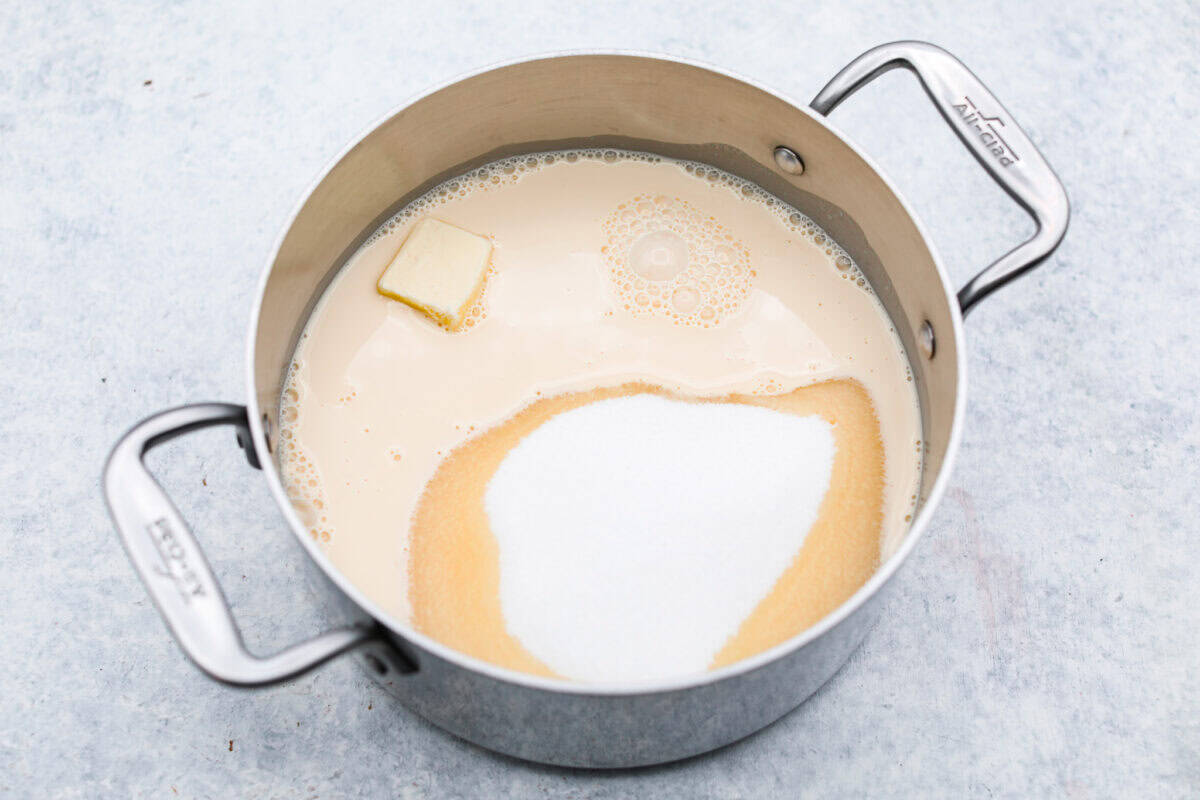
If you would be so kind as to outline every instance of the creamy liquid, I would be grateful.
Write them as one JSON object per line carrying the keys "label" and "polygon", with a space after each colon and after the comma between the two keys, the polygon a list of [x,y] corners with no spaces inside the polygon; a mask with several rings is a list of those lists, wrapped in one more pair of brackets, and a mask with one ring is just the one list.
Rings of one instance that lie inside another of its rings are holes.
{"label": "creamy liquid", "polygon": [[[340,571],[384,609],[452,647],[511,668],[554,675],[506,631],[499,603],[499,555],[481,503],[489,481],[506,455],[523,437],[558,413],[603,398],[648,392],[685,400],[737,402],[822,418],[834,426],[837,448],[830,488],[799,553],[708,666],[716,667],[764,650],[815,623],[861,585],[907,531],[920,469],[920,418],[908,363],[884,310],[848,256],[807,218],[758,189],[709,167],[619,151],[584,151],[524,157],[490,165],[435,189],[383,226],[340,271],[316,307],[301,338],[282,399],[279,458],[286,486],[299,513]],[[415,310],[377,294],[375,283],[416,220],[427,214],[492,239],[494,250],[485,289],[460,330],[450,332]]]}

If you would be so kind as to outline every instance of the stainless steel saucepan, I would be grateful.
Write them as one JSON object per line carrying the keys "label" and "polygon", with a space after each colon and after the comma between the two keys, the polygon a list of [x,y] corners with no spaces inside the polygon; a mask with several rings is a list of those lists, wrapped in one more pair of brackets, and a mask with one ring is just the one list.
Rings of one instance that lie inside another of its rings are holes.
{"label": "stainless steel saucepan", "polygon": [[[761,729],[808,698],[843,664],[878,616],[883,592],[920,538],[942,495],[959,441],[965,394],[962,318],[976,303],[1045,259],[1063,239],[1069,216],[1068,199],[1058,179],[1006,109],[963,64],[937,46],[899,41],[875,48],[850,63],[805,107],[747,80],[682,60],[623,53],[564,54],[519,61],[476,73],[424,94],[394,112],[341,153],[312,188],[282,233],[262,276],[248,334],[247,405],[197,404],[162,412],[136,425],[115,447],[104,470],[103,487],[112,516],[135,569],[185,653],[212,678],[241,687],[287,680],[347,651],[407,706],[453,734],[506,754],[564,766],[619,767],[670,761],[714,749]],[[752,181],[809,215],[856,259],[884,304],[905,345],[918,389],[927,451],[916,519],[901,546],[853,596],[814,627],[762,654],[710,673],[645,685],[584,685],[512,672],[451,650],[383,611],[342,575],[309,536],[285,494],[272,452],[281,387],[301,328],[329,281],[367,235],[405,204],[444,179],[492,160],[520,153],[583,147],[622,148],[705,162]],[[217,424],[233,425],[251,465],[261,469],[277,503],[347,625],[264,658],[248,652],[214,575],[189,528],[142,462],[147,450],[180,434]],[[860,86],[895,66],[913,71],[944,118],[985,170],[1035,219],[1038,232],[955,292],[924,230],[902,197],[866,156],[823,119]]]}

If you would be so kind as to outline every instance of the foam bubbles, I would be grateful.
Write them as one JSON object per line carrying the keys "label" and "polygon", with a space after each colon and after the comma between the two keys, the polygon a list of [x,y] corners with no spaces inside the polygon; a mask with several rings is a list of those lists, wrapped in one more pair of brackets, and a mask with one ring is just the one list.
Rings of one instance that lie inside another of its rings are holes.
{"label": "foam bubbles", "polygon": [[297,433],[300,416],[300,403],[303,397],[303,389],[295,377],[301,368],[301,362],[295,361],[290,366],[286,380],[279,413],[280,431],[277,444],[278,461],[281,471],[284,485],[294,509],[311,536],[316,541],[326,543],[332,539],[332,527],[329,523],[326,508],[327,502],[320,475],[314,463],[300,443]]}
{"label": "foam bubbles", "polygon": [[680,314],[690,314],[698,308],[701,300],[700,294],[693,288],[689,286],[680,286],[671,294],[671,304],[674,311]]}
{"label": "foam bubbles", "polygon": [[672,280],[679,273],[687,268],[690,258],[688,243],[680,236],[668,230],[660,230],[642,234],[637,238],[629,249],[627,260],[629,270],[650,281],[661,281]]}
{"label": "foam bubbles", "polygon": [[679,324],[707,327],[714,326],[738,310],[748,294],[754,277],[749,250],[720,224],[681,198],[642,194],[619,206],[601,223],[606,242],[602,251],[609,268],[610,282],[625,309],[636,316],[658,316]]}

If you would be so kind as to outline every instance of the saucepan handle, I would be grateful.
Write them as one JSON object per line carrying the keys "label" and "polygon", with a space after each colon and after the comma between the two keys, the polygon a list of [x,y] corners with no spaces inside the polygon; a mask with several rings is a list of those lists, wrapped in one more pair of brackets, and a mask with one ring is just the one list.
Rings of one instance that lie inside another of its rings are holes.
{"label": "saucepan handle", "polygon": [[899,41],[868,50],[840,71],[816,96],[810,106],[820,114],[827,115],[852,93],[883,73],[900,66],[913,72],[943,117],[980,164],[1009,195],[1032,216],[1038,228],[1034,235],[980,272],[959,291],[958,298],[964,316],[977,302],[1044,261],[1059,245],[1068,227],[1069,203],[1064,187],[1042,155],[998,100],[961,61],[939,47],[919,41]]}
{"label": "saucepan handle", "polygon": [[150,449],[184,433],[216,425],[236,425],[244,447],[250,448],[248,421],[245,407],[218,402],[178,407],[147,418],[126,434],[114,448],[104,468],[103,487],[109,510],[130,559],[158,609],[185,653],[207,674],[226,683],[241,686],[260,686],[281,681],[306,671],[372,637],[372,631],[364,627],[350,627],[333,630],[264,658],[248,652],[224,595],[196,539],[165,492],[147,470],[143,458]]}

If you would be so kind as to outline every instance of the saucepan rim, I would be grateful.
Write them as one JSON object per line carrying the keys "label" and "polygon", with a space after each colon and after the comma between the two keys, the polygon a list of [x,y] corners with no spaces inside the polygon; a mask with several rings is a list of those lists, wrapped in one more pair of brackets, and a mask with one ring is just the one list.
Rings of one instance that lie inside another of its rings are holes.
{"label": "saucepan rim", "polygon": [[[367,614],[409,644],[454,665],[499,681],[532,689],[576,695],[634,696],[686,690],[750,673],[810,644],[841,624],[881,589],[904,563],[927,528],[947,486],[961,438],[966,387],[966,362],[961,311],[935,244],[909,203],[873,159],[826,119],[785,94],[735,72],[696,60],[637,50],[601,49],[555,51],[507,60],[474,69],[415,94],[376,119],[328,161],[297,202],[275,240],[259,280],[249,324],[246,357],[249,423],[252,441],[273,496],[296,539],[334,585]],[[627,682],[582,683],[563,679],[547,678],[500,667],[444,645],[383,609],[344,575],[305,530],[286,493],[265,436],[255,374],[257,332],[267,285],[282,245],[301,211],[318,187],[353,149],[372,135],[390,119],[424,99],[458,83],[492,71],[529,62],[597,56],[609,56],[656,60],[692,67],[741,82],[793,106],[830,131],[864,161],[887,186],[915,226],[928,248],[950,311],[955,348],[939,348],[940,352],[956,353],[956,396],[949,436],[940,469],[923,504],[900,545],[850,598],[809,628],[770,649],[716,670],[667,679]]]}

